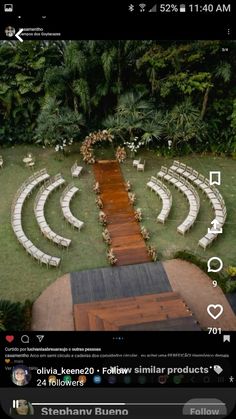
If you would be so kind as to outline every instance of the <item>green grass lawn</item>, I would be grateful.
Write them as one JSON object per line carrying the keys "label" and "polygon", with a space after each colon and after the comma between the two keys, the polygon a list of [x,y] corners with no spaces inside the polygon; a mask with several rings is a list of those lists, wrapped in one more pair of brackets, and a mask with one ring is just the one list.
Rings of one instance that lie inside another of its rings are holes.
{"label": "green grass lawn", "polygon": [[[104,266],[108,266],[106,258],[106,247],[101,238],[102,228],[98,221],[98,210],[95,204],[95,195],[92,188],[94,181],[92,166],[83,164],[79,152],[79,148],[75,146],[68,156],[60,160],[53,149],[44,149],[33,146],[17,146],[13,148],[5,148],[0,151],[4,159],[4,167],[0,172],[0,264],[1,268],[0,287],[0,297],[17,301],[28,299],[35,300],[43,290],[58,277],[67,272]],[[158,158],[153,151],[144,151],[141,156],[146,159],[146,167],[144,173],[136,171],[132,166],[132,159],[127,159],[122,168],[125,179],[131,181],[137,197],[137,207],[142,207],[144,219],[142,224],[146,226],[151,233],[151,242],[158,249],[158,253],[162,259],[171,258],[176,251],[185,249],[207,258],[213,256],[221,257],[226,266],[235,263],[236,212],[235,207],[236,185],[236,162],[231,159],[224,158],[191,156],[180,159],[207,176],[210,170],[221,170],[223,184],[219,188],[224,197],[228,212],[228,216],[223,235],[205,252],[197,246],[198,241],[206,232],[213,217],[213,212],[207,198],[199,192],[201,200],[201,209],[196,224],[184,237],[177,233],[176,229],[186,216],[188,211],[188,206],[187,202],[182,194],[170,187],[173,194],[173,207],[165,226],[156,223],[156,217],[161,209],[161,202],[156,195],[146,188],[146,184],[151,175],[155,175],[162,165],[170,166],[173,159]],[[12,201],[17,190],[26,178],[32,174],[31,170],[24,167],[22,160],[27,152],[32,152],[36,159],[35,171],[45,167],[51,176],[61,172],[67,182],[71,182],[70,169],[75,160],[84,165],[83,175],[78,179],[74,179],[74,184],[79,187],[80,191],[75,197],[71,206],[73,214],[86,223],[80,233],[75,230],[63,220],[59,201],[61,190],[57,190],[50,198],[46,205],[46,217],[50,226],[59,234],[73,240],[71,246],[68,250],[62,250],[42,236],[34,217],[33,206],[36,190],[25,204],[23,212],[23,227],[29,238],[42,250],[48,253],[62,258],[59,269],[47,268],[38,264],[34,259],[29,256],[18,242],[12,230],[10,221]],[[114,158],[112,148],[99,149],[95,154],[100,158]]]}
{"label": "green grass lawn", "polygon": [[156,218],[161,210],[161,201],[155,193],[146,188],[146,184],[152,175],[156,175],[163,164],[169,168],[174,160],[161,157],[156,157],[152,151],[147,151],[139,154],[141,158],[146,160],[145,172],[138,172],[132,166],[131,160],[122,165],[122,169],[126,180],[130,180],[137,197],[136,207],[142,208],[144,217],[142,223],[151,233],[151,238],[150,243],[156,247],[161,258],[164,259],[171,258],[177,250],[187,250],[207,259],[213,256],[217,256],[223,259],[225,265],[235,264],[236,211],[235,207],[236,185],[236,163],[233,159],[208,156],[199,156],[195,155],[179,158],[179,160],[193,167],[201,173],[208,177],[210,170],[220,170],[222,175],[222,185],[218,187],[224,198],[228,213],[222,236],[218,237],[211,247],[205,251],[200,247],[198,247],[198,241],[206,234],[214,215],[210,202],[205,195],[198,190],[201,202],[201,206],[197,220],[191,230],[183,236],[177,233],[177,226],[184,220],[188,213],[188,203],[183,194],[167,183],[166,184],[172,192],[173,202],[171,211],[165,225],[156,222]]}
{"label": "green grass lawn", "polygon": [[37,193],[37,189],[26,202],[23,211],[23,227],[27,235],[41,250],[62,258],[59,269],[47,268],[38,264],[36,260],[30,257],[18,242],[12,230],[10,221],[11,203],[17,190],[24,180],[32,174],[31,169],[25,168],[22,159],[27,152],[31,151],[36,158],[36,164],[35,171],[46,167],[49,174],[54,175],[60,172],[68,183],[72,181],[70,169],[74,162],[83,163],[77,149],[61,161],[53,150],[45,150],[41,148],[20,146],[15,148],[5,149],[0,151],[4,158],[4,167],[0,172],[0,264],[1,268],[0,289],[0,297],[20,301],[28,298],[32,300],[36,299],[43,290],[58,277],[67,272],[84,269],[107,266],[106,253],[106,247],[101,238],[102,228],[98,221],[98,210],[95,204],[95,194],[92,187],[94,182],[92,166],[86,166],[80,178],[74,178],[74,183],[80,190],[74,198],[71,207],[73,214],[85,223],[83,229],[79,232],[63,220],[59,200],[62,189],[55,191],[50,197],[46,205],[46,218],[50,226],[59,234],[72,239],[71,248],[63,250],[42,236],[34,216],[33,210],[34,198]]}

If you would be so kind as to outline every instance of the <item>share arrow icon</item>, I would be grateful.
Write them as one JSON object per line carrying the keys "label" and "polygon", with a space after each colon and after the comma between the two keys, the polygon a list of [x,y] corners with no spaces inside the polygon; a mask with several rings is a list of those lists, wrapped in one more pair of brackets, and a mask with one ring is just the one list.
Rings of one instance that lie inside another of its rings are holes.
{"label": "share arrow icon", "polygon": [[20,36],[20,35],[23,31],[23,28],[19,29],[19,30],[15,35],[17,39],[21,42],[23,42],[23,40]]}
{"label": "share arrow icon", "polygon": [[44,335],[37,335],[37,337],[40,343],[41,343],[44,338]]}
{"label": "share arrow icon", "polygon": [[219,228],[220,223],[219,222],[217,219],[214,219],[211,223],[213,227],[210,230],[208,227],[208,233],[214,233],[221,234],[223,231],[221,227]]}

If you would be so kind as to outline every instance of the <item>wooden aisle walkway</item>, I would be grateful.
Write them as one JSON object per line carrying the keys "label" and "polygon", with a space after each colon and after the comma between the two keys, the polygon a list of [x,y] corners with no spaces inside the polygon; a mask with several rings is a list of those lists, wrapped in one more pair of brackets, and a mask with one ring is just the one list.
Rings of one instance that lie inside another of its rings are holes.
{"label": "wooden aisle walkway", "polygon": [[133,208],[129,201],[128,194],[125,188],[125,182],[122,175],[118,161],[108,160],[102,160],[104,161],[99,161],[93,165],[94,169],[95,179],[99,182],[101,194],[101,198],[103,202],[103,210],[107,217],[108,223],[107,227],[109,231],[112,241],[112,245],[115,255],[118,260],[116,266],[148,262],[152,259],[148,255],[145,242],[141,235],[139,223],[135,220]]}

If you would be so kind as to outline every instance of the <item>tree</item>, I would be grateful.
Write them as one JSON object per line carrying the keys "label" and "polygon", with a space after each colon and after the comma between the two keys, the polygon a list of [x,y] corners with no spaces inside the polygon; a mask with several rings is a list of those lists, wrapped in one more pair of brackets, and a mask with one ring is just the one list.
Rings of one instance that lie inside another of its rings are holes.
{"label": "tree", "polygon": [[111,115],[103,122],[104,126],[120,137],[124,141],[128,139],[132,142],[136,136],[140,136],[143,144],[148,142],[153,138],[159,139],[162,132],[162,116],[160,111],[156,112],[153,101],[147,98],[147,92],[143,91],[136,92],[132,91],[124,94],[119,97],[116,112],[113,117]]}
{"label": "tree", "polygon": [[202,109],[202,117],[206,114],[208,98],[211,89],[215,89],[220,80],[225,82],[229,82],[231,71],[231,64],[225,60],[222,62],[222,47],[227,46],[219,41],[212,41],[176,42],[166,42],[154,45],[138,60],[138,67],[145,69],[149,81],[151,85],[151,89],[154,95],[158,95],[171,105],[179,101],[183,100],[183,97],[191,97],[194,102]]}
{"label": "tree", "polygon": [[179,104],[175,105],[171,111],[166,113],[164,120],[164,125],[163,134],[164,138],[173,142],[173,147],[178,147],[181,143],[185,143],[189,142],[193,140],[201,141],[206,133],[206,124],[202,121],[200,111],[195,107],[194,107],[190,99],[188,99],[183,102]]}
{"label": "tree", "polygon": [[[142,141],[153,144],[162,140],[165,119],[169,134],[176,136],[173,115],[174,107],[183,104],[189,99],[196,110],[200,113],[200,117],[208,127],[208,142],[203,144],[211,149],[230,150],[233,143],[233,130],[230,124],[233,105],[236,95],[235,57],[236,51],[236,43],[232,41],[163,41],[133,41],[122,40],[82,41],[28,41],[24,43],[5,41],[0,43],[0,139],[1,143],[30,142],[35,141],[34,131],[38,122],[38,117],[48,97],[56,98],[59,115],[65,114],[67,109],[70,117],[83,114],[86,130],[85,134],[100,129],[103,122],[106,128],[110,128],[125,142],[137,136]],[[230,49],[230,54],[225,52]]]}
{"label": "tree", "polygon": [[48,97],[45,102],[40,113],[37,121],[37,125],[35,137],[37,143],[51,146],[56,145],[56,149],[63,151],[66,146],[72,144],[73,140],[77,138],[80,130],[81,126],[83,126],[83,119],[82,115],[75,112],[66,107],[60,107],[61,103],[52,97]]}
{"label": "tree", "polygon": [[44,80],[45,82],[46,92],[60,100],[69,107],[73,108],[74,112],[79,112],[80,110],[89,115],[90,111],[90,98],[89,87],[87,78],[88,66],[88,60],[80,42],[71,41],[65,44],[62,54],[60,56],[60,61],[58,65],[47,69]]}
{"label": "tree", "polygon": [[40,97],[44,95],[43,76],[49,57],[52,53],[54,47],[40,42],[29,41],[25,43],[9,42],[0,44],[0,72],[1,76],[0,83],[0,119],[2,127],[0,131],[0,136],[4,139],[8,139],[13,142],[21,142],[32,141],[33,133],[37,114],[40,108]]}

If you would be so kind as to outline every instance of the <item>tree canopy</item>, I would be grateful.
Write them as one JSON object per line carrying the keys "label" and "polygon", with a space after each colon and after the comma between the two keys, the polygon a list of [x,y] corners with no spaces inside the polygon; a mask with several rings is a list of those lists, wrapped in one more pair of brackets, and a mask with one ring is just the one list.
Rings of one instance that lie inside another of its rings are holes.
{"label": "tree canopy", "polygon": [[80,141],[91,132],[104,128],[109,129],[123,143],[137,136],[145,143],[151,141],[153,147],[165,146],[170,139],[175,147],[180,148],[187,143],[199,150],[206,148],[210,151],[236,153],[235,103],[236,99],[236,45],[234,41],[139,41],[112,41],[26,41],[22,43],[15,41],[1,41],[0,46],[0,144],[4,145],[27,142],[40,142],[47,145],[59,144],[65,140]]}

